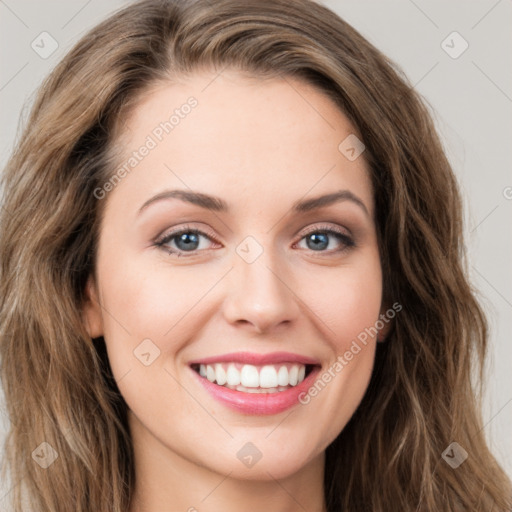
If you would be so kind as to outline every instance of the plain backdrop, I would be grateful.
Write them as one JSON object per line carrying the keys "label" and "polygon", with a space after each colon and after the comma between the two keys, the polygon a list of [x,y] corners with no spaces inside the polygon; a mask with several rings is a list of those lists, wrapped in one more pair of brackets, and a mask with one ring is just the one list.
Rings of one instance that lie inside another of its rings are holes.
{"label": "plain backdrop", "polygon": [[[484,407],[485,433],[494,452],[507,471],[512,475],[512,271],[511,265],[512,245],[511,213],[512,205],[512,68],[511,64],[512,36],[511,24],[512,6],[511,0],[485,0],[469,2],[465,0],[328,0],[321,2],[335,11],[402,68],[417,90],[431,106],[448,155],[459,180],[465,200],[466,238],[472,280],[488,313],[492,331],[487,390]],[[0,0],[0,167],[4,166],[13,147],[21,114],[28,111],[35,90],[47,74],[82,35],[111,12],[127,4],[121,0],[38,0]],[[0,510],[7,510],[7,496],[15,483],[4,482],[0,487]],[[0,395],[0,441],[2,445],[8,422]],[[465,447],[470,457],[472,447]]]}

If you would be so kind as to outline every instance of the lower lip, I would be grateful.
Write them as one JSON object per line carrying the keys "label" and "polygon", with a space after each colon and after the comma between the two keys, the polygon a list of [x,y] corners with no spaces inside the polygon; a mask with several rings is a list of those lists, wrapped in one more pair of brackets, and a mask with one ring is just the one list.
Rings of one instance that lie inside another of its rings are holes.
{"label": "lower lip", "polygon": [[195,370],[191,370],[210,394],[216,399],[230,408],[246,414],[261,415],[268,415],[280,413],[290,408],[299,403],[299,395],[306,392],[311,386],[320,371],[320,367],[315,367],[301,383],[284,391],[272,393],[248,393],[235,390],[210,382],[209,380],[200,376]]}

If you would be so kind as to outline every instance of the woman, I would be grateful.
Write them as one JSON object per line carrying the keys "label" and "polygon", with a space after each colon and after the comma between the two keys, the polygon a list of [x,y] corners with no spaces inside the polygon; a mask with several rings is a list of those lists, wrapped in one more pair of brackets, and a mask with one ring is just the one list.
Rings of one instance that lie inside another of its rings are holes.
{"label": "woman", "polygon": [[417,94],[388,60],[353,29],[327,9],[309,1],[141,1],[122,10],[88,33],[55,69],[41,89],[21,141],[3,176],[1,345],[2,379],[12,424],[6,447],[13,482],[15,511],[22,510],[23,491],[33,510],[69,511],[266,510],[356,511],[425,510],[508,510],[512,505],[511,485],[487,447],[471,375],[472,361],[483,363],[487,345],[486,321],[468,285],[461,259],[461,204],[455,180],[427,111]]}

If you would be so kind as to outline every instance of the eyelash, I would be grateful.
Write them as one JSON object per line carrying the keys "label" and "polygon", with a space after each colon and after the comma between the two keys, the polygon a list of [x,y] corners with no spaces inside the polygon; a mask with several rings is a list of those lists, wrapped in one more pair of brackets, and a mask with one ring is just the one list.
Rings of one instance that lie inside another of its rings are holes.
{"label": "eyelash", "polygon": [[[204,231],[192,227],[184,226],[183,228],[166,234],[155,240],[154,245],[165,250],[169,254],[177,255],[177,257],[190,257],[195,255],[201,251],[195,250],[190,252],[173,249],[171,249],[165,245],[182,234],[191,233],[197,235],[204,236],[212,241],[216,242],[214,234],[208,230]],[[335,236],[343,247],[334,250],[326,251],[311,251],[314,252],[332,254],[344,252],[356,246],[354,241],[350,236],[339,230],[330,226],[317,226],[303,234],[299,242],[311,234],[321,233]]]}

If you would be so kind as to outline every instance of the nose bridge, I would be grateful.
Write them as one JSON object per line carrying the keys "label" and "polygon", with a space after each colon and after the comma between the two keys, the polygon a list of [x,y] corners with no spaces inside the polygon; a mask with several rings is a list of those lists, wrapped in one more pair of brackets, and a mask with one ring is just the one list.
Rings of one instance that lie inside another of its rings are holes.
{"label": "nose bridge", "polygon": [[259,331],[267,330],[272,327],[296,318],[299,308],[294,294],[287,283],[287,274],[284,263],[280,260],[279,253],[269,246],[271,238],[267,238],[267,243],[257,240],[253,236],[248,236],[236,247],[233,262],[234,268],[231,277],[225,309],[225,313],[227,320],[233,323],[250,323]]}

